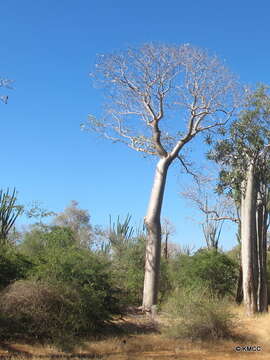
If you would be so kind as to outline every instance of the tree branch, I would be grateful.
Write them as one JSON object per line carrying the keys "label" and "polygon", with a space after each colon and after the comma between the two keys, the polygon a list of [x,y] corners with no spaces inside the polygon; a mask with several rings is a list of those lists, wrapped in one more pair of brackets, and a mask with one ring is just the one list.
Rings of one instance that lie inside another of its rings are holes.
{"label": "tree branch", "polygon": [[237,218],[235,218],[227,216],[221,216],[223,217],[209,218],[209,220],[218,221],[224,220],[228,220],[232,221],[236,223],[238,223],[241,221]]}
{"label": "tree branch", "polygon": [[197,183],[199,183],[199,176],[193,172],[188,168],[188,166],[182,158],[182,157],[178,155],[177,157],[180,161],[182,165],[185,169],[188,174],[192,175]]}

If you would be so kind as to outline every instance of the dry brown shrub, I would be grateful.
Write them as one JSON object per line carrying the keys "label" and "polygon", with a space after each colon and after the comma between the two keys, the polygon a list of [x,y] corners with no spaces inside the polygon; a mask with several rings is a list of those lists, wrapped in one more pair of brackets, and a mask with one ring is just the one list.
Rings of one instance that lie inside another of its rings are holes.
{"label": "dry brown shrub", "polygon": [[28,280],[20,280],[7,287],[2,293],[0,297],[0,323],[2,322],[0,336],[3,338],[27,338],[29,337],[39,339],[45,338],[48,340],[56,339],[63,336],[70,336],[75,334],[78,327],[76,323],[76,306],[78,307],[80,303],[80,299],[76,292],[66,288],[47,284],[43,282]]}

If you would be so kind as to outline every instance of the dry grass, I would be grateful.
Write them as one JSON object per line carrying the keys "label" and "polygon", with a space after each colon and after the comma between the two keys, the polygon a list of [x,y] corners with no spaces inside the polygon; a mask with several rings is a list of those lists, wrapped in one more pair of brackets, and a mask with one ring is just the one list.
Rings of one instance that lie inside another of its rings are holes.
{"label": "dry grass", "polygon": [[[121,335],[117,336],[107,335],[104,339],[90,341],[74,350],[72,354],[59,352],[56,348],[45,346],[18,344],[4,344],[0,345],[0,359],[24,360],[29,357],[34,360],[41,359],[95,359],[118,360],[152,360],[178,359],[181,360],[222,360],[226,359],[239,360],[245,359],[264,360],[270,360],[270,314],[258,316],[252,319],[245,319],[243,307],[231,309],[238,315],[237,325],[235,329],[235,340],[225,341],[218,341],[210,343],[198,343],[186,342],[167,338],[155,331],[150,320],[145,317],[130,317],[120,324],[126,332],[126,335]],[[236,352],[234,348],[238,345],[240,346],[247,345],[258,345],[262,347],[261,352]]]}

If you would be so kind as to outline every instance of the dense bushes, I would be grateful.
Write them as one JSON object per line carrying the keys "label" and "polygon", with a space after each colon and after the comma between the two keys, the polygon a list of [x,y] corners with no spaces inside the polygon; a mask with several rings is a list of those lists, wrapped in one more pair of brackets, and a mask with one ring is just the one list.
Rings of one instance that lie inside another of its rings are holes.
{"label": "dense bushes", "polygon": [[108,263],[100,261],[95,254],[91,254],[89,251],[71,247],[64,249],[55,249],[47,252],[47,257],[43,256],[41,261],[33,267],[29,273],[29,279],[17,281],[3,290],[0,297],[0,326],[3,330],[0,335],[3,339],[32,338],[52,341],[57,344],[70,342],[79,336],[94,334],[115,314],[120,314],[119,295],[113,287]]}
{"label": "dense bushes", "polygon": [[178,287],[180,288],[204,286],[208,287],[208,289],[220,297],[224,297],[226,295],[232,295],[234,292],[237,279],[237,266],[234,261],[225,254],[214,249],[212,250],[204,250],[197,251],[196,255],[190,256],[181,254],[171,265],[170,274],[171,274],[170,278],[174,288]]}
{"label": "dense bushes", "polygon": [[0,290],[7,286],[12,282],[16,280],[22,279],[26,277],[29,270],[32,268],[33,264],[27,257],[20,253],[14,248],[10,246],[6,245],[2,245],[0,253]]}
{"label": "dense bushes", "polygon": [[216,297],[209,294],[209,289],[197,288],[187,288],[183,289],[177,289],[169,299],[162,309],[168,314],[171,319],[170,326],[165,328],[164,331],[169,335],[178,338],[186,338],[194,340],[213,340],[221,338],[229,338],[232,336],[233,322],[233,316],[227,309],[227,304]]}
{"label": "dense bushes", "polygon": [[145,248],[145,238],[142,236],[134,239],[128,243],[123,247],[121,252],[114,252],[112,256],[112,272],[114,280],[115,286],[121,289],[123,293],[123,305],[131,306],[132,305],[141,305],[143,288],[144,274]]}
{"label": "dense bushes", "polygon": [[[139,306],[142,302],[146,238],[144,232],[133,237],[127,221],[122,225],[119,221],[115,230],[110,232],[111,241],[104,252],[101,248],[91,249],[81,247],[74,237],[74,233],[69,227],[51,226],[36,226],[24,236],[24,241],[17,247],[7,247],[1,251],[0,260],[0,329],[0,339],[35,338],[41,340],[72,344],[72,339],[82,338],[90,334],[96,334],[106,322],[112,319],[114,315],[120,314],[128,306]],[[159,303],[163,304],[167,300],[167,310],[171,308],[173,317],[182,319],[171,330],[179,336],[200,338],[204,336],[210,338],[228,336],[229,316],[216,301],[215,295],[221,298],[233,291],[236,278],[236,269],[234,261],[224,254],[215,250],[211,251],[202,250],[191,256],[181,254],[169,259],[161,258],[161,269]],[[213,294],[212,298],[201,300],[191,292],[202,286],[207,286],[209,294]]]}
{"label": "dense bushes", "polygon": [[43,254],[42,261],[35,266],[30,274],[34,278],[52,284],[63,284],[68,287],[75,290],[79,293],[86,319],[89,319],[89,328],[96,326],[104,321],[109,320],[112,314],[119,313],[120,310],[118,304],[119,295],[117,290],[113,286],[111,271],[109,262],[95,254],[87,250],[74,247],[62,248],[58,248],[54,247]]}
{"label": "dense bushes", "polygon": [[84,308],[86,319],[90,319],[89,327],[95,326],[104,321],[108,320],[112,314],[119,312],[118,299],[118,294],[113,285],[110,263],[107,259],[87,249],[78,247],[74,238],[73,231],[67,227],[53,226],[47,227],[37,228],[26,236],[25,242],[21,247],[22,250],[34,259],[35,265],[29,273],[29,276],[33,279],[55,285],[62,284],[66,287],[76,290],[79,294]]}
{"label": "dense bushes", "polygon": [[[53,227],[37,228],[26,237],[26,242],[20,247],[24,255],[9,255],[2,264],[3,287],[11,284],[2,291],[0,299],[0,325],[4,330],[0,334],[2,338],[17,338],[32,337],[40,339],[52,340],[55,344],[63,339],[92,334],[96,333],[113,315],[121,313],[120,304],[120,290],[114,286],[110,261],[87,249],[77,247],[74,241],[72,232],[67,228]],[[31,258],[31,262],[26,262],[27,256]],[[14,281],[27,277],[27,280]],[[13,264],[10,258],[15,259]],[[25,269],[26,264],[30,265]]]}
{"label": "dense bushes", "polygon": [[66,227],[54,226],[36,225],[32,230],[26,233],[24,237],[24,241],[19,246],[20,252],[26,255],[35,259],[39,258],[50,249],[57,248],[64,248],[69,247],[75,244],[75,237],[74,233],[70,228]]}
{"label": "dense bushes", "polygon": [[162,309],[171,317],[171,322],[169,327],[165,328],[165,332],[171,336],[182,338],[188,338],[194,340],[212,340],[220,338],[228,338],[232,336],[233,320],[233,316],[227,309],[227,304],[225,298],[233,294],[235,288],[237,277],[237,264],[225,254],[214,249],[210,250],[202,249],[192,256],[181,254],[170,264],[170,277],[172,286],[174,289]]}

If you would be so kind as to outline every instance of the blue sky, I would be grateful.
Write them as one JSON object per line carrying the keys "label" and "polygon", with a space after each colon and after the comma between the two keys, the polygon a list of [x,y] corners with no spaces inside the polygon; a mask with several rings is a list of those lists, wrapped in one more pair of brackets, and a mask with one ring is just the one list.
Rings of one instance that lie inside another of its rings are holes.
{"label": "blue sky", "polygon": [[[0,187],[16,187],[19,192],[19,199],[23,204],[39,199],[48,210],[61,211],[73,199],[78,201],[81,207],[89,210],[93,224],[108,225],[109,214],[125,216],[129,211],[133,216],[134,222],[139,222],[145,214],[153,177],[154,161],[144,159],[136,153],[118,144],[112,144],[91,134],[80,131],[80,123],[87,121],[87,114],[98,112],[101,107],[101,95],[92,86],[88,74],[92,69],[96,54],[109,52],[152,41],[174,44],[188,43],[208,49],[226,61],[231,70],[239,76],[242,82],[253,84],[259,82],[269,83],[270,47],[269,43],[270,33],[269,22],[270,4],[266,1],[194,1],[150,0],[146,1],[66,0],[10,0],[1,2],[1,15],[0,30],[1,38],[0,75],[14,80],[14,89],[0,92],[9,94],[9,104],[0,104],[2,158]],[[178,230],[173,239],[181,244],[203,245],[200,227],[188,218],[197,216],[191,206],[179,196],[184,176],[175,165],[169,174],[162,215],[170,218]],[[229,248],[235,244],[233,227],[227,227],[223,233],[223,248]]]}

